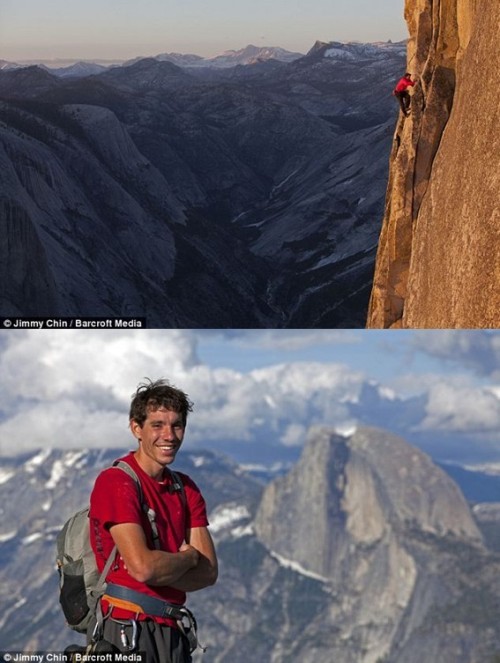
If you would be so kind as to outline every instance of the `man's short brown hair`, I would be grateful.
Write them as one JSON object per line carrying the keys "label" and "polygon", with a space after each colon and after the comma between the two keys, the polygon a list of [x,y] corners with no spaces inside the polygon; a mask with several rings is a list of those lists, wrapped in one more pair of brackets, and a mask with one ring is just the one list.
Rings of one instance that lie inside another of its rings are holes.
{"label": "man's short brown hair", "polygon": [[149,378],[146,381],[140,384],[136,391],[133,395],[130,408],[129,419],[134,421],[142,427],[147,417],[149,412],[162,408],[180,413],[182,418],[183,424],[186,425],[188,413],[192,411],[193,405],[189,399],[187,394],[173,386],[166,379],[160,379],[153,382]]}

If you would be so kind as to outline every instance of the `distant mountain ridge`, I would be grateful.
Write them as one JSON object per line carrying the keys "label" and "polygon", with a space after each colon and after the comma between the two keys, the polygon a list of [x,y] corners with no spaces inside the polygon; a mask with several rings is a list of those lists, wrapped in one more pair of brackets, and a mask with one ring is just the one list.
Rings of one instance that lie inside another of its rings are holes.
{"label": "distant mountain ridge", "polygon": [[155,56],[141,56],[126,60],[120,63],[113,62],[108,65],[104,65],[99,61],[95,62],[91,60],[68,60],[66,66],[59,66],[56,61],[45,60],[33,61],[26,63],[18,63],[0,59],[0,69],[14,69],[37,65],[45,68],[56,76],[65,77],[80,77],[100,73],[106,69],[119,66],[130,66],[143,59],[154,59],[158,61],[168,61],[182,67],[210,67],[225,68],[240,65],[251,65],[259,61],[272,60],[283,62],[290,62],[303,56],[302,53],[289,51],[280,47],[267,46],[259,47],[250,44],[240,50],[228,50],[215,56],[203,57],[195,54],[171,53],[162,53]]}
{"label": "distant mountain ridge", "polygon": [[385,57],[389,54],[406,55],[407,42],[406,40],[398,42],[375,42],[371,43],[351,42],[339,42],[335,41],[327,42],[317,41],[307,53],[307,57],[314,57],[319,58],[324,57],[343,60],[360,61],[366,58],[370,59],[374,57]]}
{"label": "distant mountain ridge", "polygon": [[68,59],[62,67],[54,60],[34,60],[27,63],[18,63],[0,59],[0,70],[5,69],[23,68],[35,65],[41,66],[58,77],[81,77],[100,73],[109,68],[133,65],[143,59],[154,59],[158,61],[168,61],[181,67],[203,67],[226,68],[251,65],[264,61],[291,62],[304,57],[326,57],[353,60],[360,60],[366,57],[383,57],[390,53],[395,55],[404,56],[406,52],[406,41],[398,42],[377,42],[366,44],[359,42],[325,42],[317,41],[306,54],[292,51],[276,46],[257,46],[250,44],[243,48],[235,50],[227,50],[217,55],[205,57],[190,53],[165,52],[152,56],[139,56],[120,62],[113,61],[106,65],[102,60],[74,60]]}
{"label": "distant mountain ridge", "polygon": [[[281,62],[291,62],[304,56],[302,53],[294,52],[278,47],[258,47],[253,45],[249,45],[244,48],[237,50],[228,50],[218,55],[207,57],[203,57],[192,54],[164,53],[154,56],[154,59],[161,61],[169,61],[179,66],[188,67],[210,67],[223,68],[232,67],[240,65],[251,65],[260,61],[273,60]],[[124,63],[124,67],[137,62],[140,58],[135,58]]]}

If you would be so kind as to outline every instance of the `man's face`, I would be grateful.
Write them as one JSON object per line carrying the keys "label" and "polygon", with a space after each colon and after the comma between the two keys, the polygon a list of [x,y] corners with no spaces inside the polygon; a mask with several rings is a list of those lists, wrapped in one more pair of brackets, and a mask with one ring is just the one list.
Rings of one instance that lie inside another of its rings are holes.
{"label": "man's face", "polygon": [[152,475],[174,461],[183,440],[185,429],[181,414],[174,411],[161,408],[154,410],[149,410],[147,417],[142,426],[132,420],[130,424],[132,432],[139,442],[139,448],[138,455],[146,471],[151,470]]}

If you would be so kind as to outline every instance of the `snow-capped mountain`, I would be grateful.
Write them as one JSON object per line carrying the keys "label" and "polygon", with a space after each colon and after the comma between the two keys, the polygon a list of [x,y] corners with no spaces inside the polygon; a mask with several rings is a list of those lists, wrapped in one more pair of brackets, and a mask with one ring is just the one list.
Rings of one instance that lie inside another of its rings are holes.
{"label": "snow-capped mountain", "polygon": [[395,56],[404,56],[406,53],[406,41],[396,42],[377,42],[371,43],[349,42],[325,42],[317,41],[308,52],[306,57],[323,58],[321,57],[329,58],[333,60],[356,61],[361,62],[365,60],[370,60],[374,58],[383,58]]}
{"label": "snow-capped mountain", "polygon": [[292,62],[302,57],[303,53],[294,52],[278,47],[261,47],[249,45],[244,48],[237,50],[228,50],[218,55],[204,59],[204,64],[217,67],[232,67],[238,65],[249,65],[268,60],[276,60],[280,62]]}
{"label": "snow-capped mountain", "polygon": [[16,64],[16,63],[0,59],[0,70],[5,71],[12,69],[15,69],[20,67],[21,65]]}
{"label": "snow-capped mountain", "polygon": [[0,69],[5,71],[17,69],[23,69],[35,66],[45,70],[55,76],[63,78],[76,78],[83,77],[103,72],[110,66],[119,66],[121,63],[112,62],[104,64],[100,62],[77,60],[62,61],[44,60],[24,62],[22,61],[18,63],[4,60],[0,60]]}
{"label": "snow-capped mountain", "polygon": [[40,65],[52,74],[61,78],[75,78],[88,76],[101,73],[109,67],[92,62],[80,61],[65,67],[50,68],[44,65]]}
{"label": "snow-capped mountain", "polygon": [[[261,47],[250,45],[238,50],[228,50],[215,56],[207,57],[203,57],[192,54],[164,53],[153,56],[156,61],[169,61],[181,67],[202,67],[229,68],[241,65],[246,66],[269,60],[274,60],[280,62],[291,62],[302,57],[302,53],[294,52],[278,47]],[[128,66],[137,62],[142,58],[135,58],[124,63],[124,66]]]}
{"label": "snow-capped mountain", "polygon": [[227,50],[220,54],[209,57],[204,57],[194,54],[186,54],[173,52],[169,53],[162,53],[155,56],[140,56],[121,62],[103,63],[90,60],[71,61],[64,66],[59,66],[53,61],[44,61],[25,63],[17,63],[4,60],[0,60],[0,70],[7,70],[35,66],[39,66],[45,69],[55,76],[63,78],[79,78],[101,73],[112,67],[128,67],[141,61],[153,59],[159,62],[170,62],[180,67],[203,67],[228,68],[240,65],[249,65],[264,61],[271,60],[282,62],[291,62],[302,57],[302,53],[294,52],[278,47],[260,47],[250,45],[238,50]]}
{"label": "snow-capped mountain", "polygon": [[214,56],[204,57],[195,54],[171,52],[158,54],[154,56],[140,56],[120,62],[116,61],[68,60],[64,66],[59,66],[56,61],[43,60],[18,63],[0,59],[0,70],[23,68],[30,66],[40,66],[56,76],[63,78],[73,78],[89,76],[100,73],[112,67],[128,67],[140,61],[153,59],[159,62],[170,62],[180,67],[193,68],[216,68],[223,69],[251,65],[268,61],[287,63],[306,57],[311,58],[325,57],[340,60],[359,61],[395,56],[404,57],[406,50],[406,42],[376,42],[367,44],[355,42],[325,42],[317,41],[306,55],[274,46],[260,46],[248,45],[242,49],[228,50]]}
{"label": "snow-capped mountain", "polygon": [[[162,53],[154,56],[154,59],[160,62],[168,61],[178,66],[183,66],[187,67],[191,66],[195,66],[204,62],[206,60],[202,57],[194,54],[168,53]],[[144,57],[137,57],[124,62],[122,66],[129,66],[134,64],[143,59],[149,59]]]}

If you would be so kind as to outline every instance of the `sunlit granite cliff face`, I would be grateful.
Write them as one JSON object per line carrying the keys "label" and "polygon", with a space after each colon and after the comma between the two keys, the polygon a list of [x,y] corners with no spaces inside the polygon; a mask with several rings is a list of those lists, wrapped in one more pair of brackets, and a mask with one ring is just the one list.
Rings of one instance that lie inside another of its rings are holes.
{"label": "sunlit granite cliff face", "polygon": [[499,137],[500,101],[493,88],[499,67],[498,28],[500,21],[500,3],[487,0],[405,0],[405,15],[410,33],[406,69],[419,79],[413,90],[411,113],[409,118],[399,117],[391,156],[385,216],[380,239],[367,325],[372,328],[441,328],[498,327],[500,320],[500,198]]}

